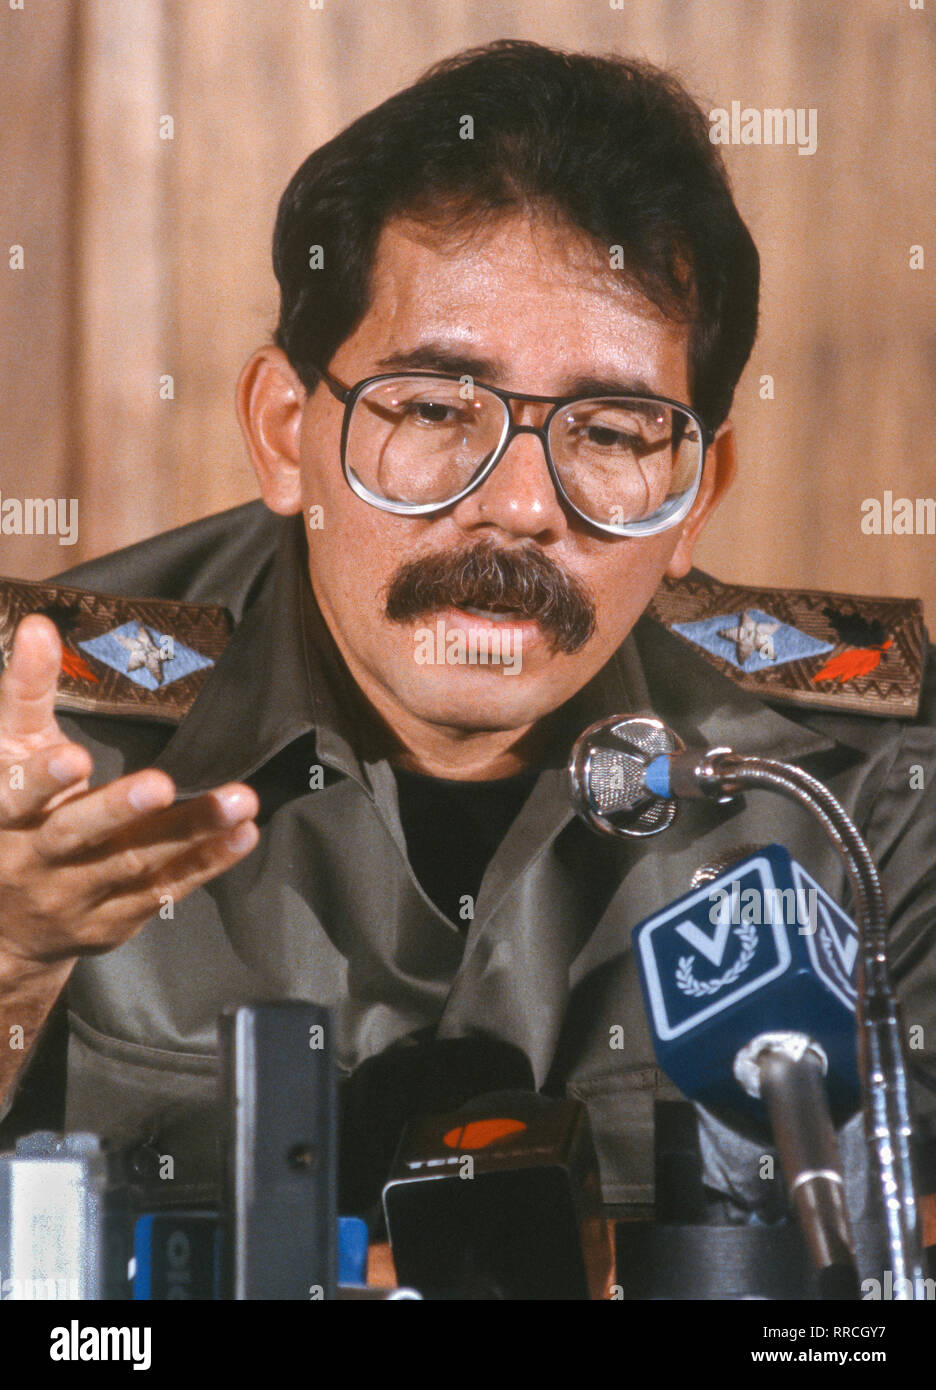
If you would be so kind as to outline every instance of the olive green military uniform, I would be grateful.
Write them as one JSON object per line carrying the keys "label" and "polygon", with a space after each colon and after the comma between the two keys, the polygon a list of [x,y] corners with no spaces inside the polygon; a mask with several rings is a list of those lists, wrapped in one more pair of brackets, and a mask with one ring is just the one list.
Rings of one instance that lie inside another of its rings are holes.
{"label": "olive green military uniform", "polygon": [[344,669],[311,596],[300,520],[284,521],[251,504],[84,566],[64,580],[95,591],[225,605],[237,623],[187,715],[176,724],[160,718],[157,698],[136,718],[94,713],[62,715],[63,724],[95,757],[97,783],[153,763],[171,773],[184,797],[235,778],[254,782],[262,797],[262,841],[251,855],[220,878],[153,917],[135,939],[107,956],[80,961],[68,988],[69,1030],[67,1124],[173,1158],[171,1181],[155,1181],[149,1201],[196,1201],[213,1196],[215,1177],[216,1018],[225,1005],[286,997],[307,998],[334,1009],[343,1071],[417,1030],[434,1028],[441,1039],[481,1032],[518,1046],[528,1056],[538,1085],[584,1098],[591,1113],[607,1202],[643,1204],[652,1200],[653,1099],[676,1094],[656,1066],[629,940],[633,924],[684,893],[697,866],[736,846],[780,842],[839,900],[846,900],[844,870],[805,812],[773,794],[752,792],[730,808],[687,802],[668,833],[626,842],[597,836],[571,810],[564,769],[571,742],[588,724],[613,713],[654,713],[692,745],[724,745],[797,763],[826,781],[866,835],[881,871],[892,921],[891,950],[908,1024],[923,1024],[924,1047],[913,1052],[917,1111],[936,1109],[936,805],[936,683],[931,670],[916,720],[868,717],[831,708],[777,708],[732,681],[659,622],[646,615],[601,672],[561,712],[550,758],[486,870],[468,928],[446,919],[422,889],[409,865],[392,767],[360,746]]}

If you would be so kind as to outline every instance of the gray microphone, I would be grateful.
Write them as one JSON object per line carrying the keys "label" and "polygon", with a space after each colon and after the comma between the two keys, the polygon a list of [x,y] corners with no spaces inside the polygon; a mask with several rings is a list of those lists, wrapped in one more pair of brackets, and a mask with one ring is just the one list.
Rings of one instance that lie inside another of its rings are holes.
{"label": "gray microphone", "polygon": [[676,815],[676,801],[657,795],[646,787],[645,770],[658,757],[683,750],[685,746],[676,734],[657,718],[613,716],[587,727],[573,747],[568,768],[572,801],[577,813],[595,830],[608,835],[642,837],[657,834],[668,828]]}

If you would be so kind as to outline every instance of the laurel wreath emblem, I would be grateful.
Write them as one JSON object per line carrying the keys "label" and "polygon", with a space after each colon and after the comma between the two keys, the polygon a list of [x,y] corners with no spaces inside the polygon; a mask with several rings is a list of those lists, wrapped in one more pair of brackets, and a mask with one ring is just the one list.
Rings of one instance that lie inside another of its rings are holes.
{"label": "laurel wreath emblem", "polygon": [[695,959],[694,955],[679,958],[675,979],[677,987],[689,997],[698,998],[712,995],[734,982],[744,972],[756,952],[758,941],[757,931],[752,924],[745,924],[738,927],[734,933],[738,938],[742,949],[738,959],[723,975],[715,979],[704,981],[697,980],[692,973],[692,967]]}

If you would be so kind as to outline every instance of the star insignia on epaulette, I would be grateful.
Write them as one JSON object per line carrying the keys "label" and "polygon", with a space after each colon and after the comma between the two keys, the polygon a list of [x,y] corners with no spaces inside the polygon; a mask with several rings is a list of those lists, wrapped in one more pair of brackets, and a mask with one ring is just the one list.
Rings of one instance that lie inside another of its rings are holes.
{"label": "star insignia on epaulette", "polygon": [[833,651],[833,644],[813,637],[796,626],[756,607],[749,607],[733,612],[723,612],[696,622],[672,622],[672,629],[706,652],[749,674],[765,669]]}
{"label": "star insignia on epaulette", "polygon": [[152,690],[157,689],[201,669],[211,666],[213,662],[173,636],[141,623],[126,623],[78,646],[127,678]]}
{"label": "star insignia on epaulette", "polygon": [[170,659],[170,653],[157,647],[146,628],[139,624],[136,636],[114,633],[130,654],[127,665],[127,674],[144,667],[159,685],[162,681],[162,664]]}
{"label": "star insignia on epaulette", "polygon": [[765,660],[772,661],[777,660],[773,637],[782,625],[778,622],[768,622],[758,619],[753,611],[748,610],[743,613],[739,622],[734,626],[722,630],[718,635],[735,642],[737,646],[739,663],[743,665],[746,660],[756,652]]}

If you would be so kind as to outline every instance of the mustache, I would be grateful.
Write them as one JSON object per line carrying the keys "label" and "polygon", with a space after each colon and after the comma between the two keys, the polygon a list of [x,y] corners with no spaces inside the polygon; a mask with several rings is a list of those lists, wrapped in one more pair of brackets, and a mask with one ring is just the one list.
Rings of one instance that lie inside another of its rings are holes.
{"label": "mustache", "polygon": [[490,542],[481,542],[466,551],[435,553],[409,561],[396,572],[386,589],[385,614],[394,623],[417,619],[443,607],[471,607],[481,609],[509,609],[528,619],[535,619],[552,642],[554,651],[570,655],[584,646],[596,628],[596,605],[585,585],[537,548],[503,549]]}

